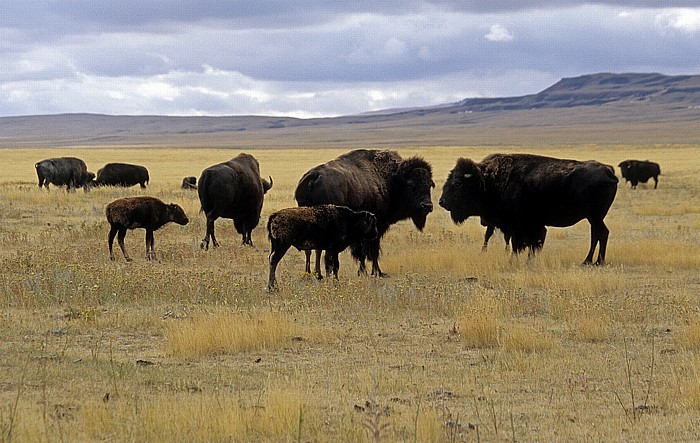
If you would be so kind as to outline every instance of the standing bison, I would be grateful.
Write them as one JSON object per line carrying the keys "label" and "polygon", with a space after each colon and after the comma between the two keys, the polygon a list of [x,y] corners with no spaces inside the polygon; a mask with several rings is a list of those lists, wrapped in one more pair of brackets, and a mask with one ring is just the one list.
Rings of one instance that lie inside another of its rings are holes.
{"label": "standing bison", "polygon": [[201,248],[208,249],[210,238],[215,248],[219,246],[215,236],[214,227],[215,220],[220,217],[232,219],[237,232],[242,235],[242,244],[247,245],[252,245],[251,232],[258,225],[263,204],[264,195],[273,185],[271,176],[269,182],[260,177],[258,161],[251,155],[242,152],[236,157],[226,162],[209,167],[204,170],[199,178],[198,193],[201,205],[201,210],[205,213],[207,222],[206,234],[201,244]]}
{"label": "standing bison", "polygon": [[377,234],[377,223],[374,215],[366,211],[355,211],[344,206],[326,205],[290,208],[283,209],[272,214],[269,219],[267,226],[268,234],[271,244],[271,250],[269,258],[269,271],[268,290],[274,289],[275,283],[275,273],[277,265],[289,248],[293,246],[299,250],[325,250],[325,267],[327,276],[333,275],[337,280],[339,267],[338,254],[347,248],[351,244],[376,238]]}
{"label": "standing bison", "polygon": [[544,242],[545,226],[565,227],[573,225],[584,218],[589,221],[591,228],[591,246],[583,264],[591,264],[596,246],[600,245],[596,264],[604,264],[609,231],[603,221],[615,197],[618,181],[612,167],[593,161],[584,162],[524,154],[492,154],[479,163],[461,157],[449,174],[440,199],[440,206],[449,211],[454,222],[461,223],[470,216],[480,216],[504,232],[510,233],[513,251],[517,252],[529,246],[538,244],[540,237]]}
{"label": "standing bison", "polygon": [[[365,273],[365,260],[369,258],[372,262],[371,274],[378,276],[384,275],[379,266],[380,241],[391,225],[409,217],[420,231],[424,228],[427,216],[433,209],[430,192],[435,185],[432,179],[432,169],[429,163],[418,157],[403,159],[396,151],[360,149],[348,152],[331,161],[315,167],[302,176],[295,191],[295,198],[299,206],[312,206],[322,204],[332,204],[346,206],[357,211],[367,211],[376,215],[378,235],[375,239],[351,244],[351,253],[360,263],[359,273]],[[320,251],[317,250],[315,272],[320,278]],[[307,251],[306,264],[306,271],[310,273],[310,251]]]}
{"label": "standing bison", "polygon": [[61,157],[59,158],[52,158],[43,160],[35,164],[39,188],[43,186],[49,191],[49,183],[59,186],[67,185],[67,191],[70,192],[82,186],[87,193],[96,174],[87,171],[87,167],[84,161],[78,158],[72,157]]}
{"label": "standing bison", "polygon": [[648,161],[626,160],[619,163],[619,166],[621,170],[622,177],[626,179],[626,182],[631,182],[631,188],[635,190],[639,182],[646,183],[651,178],[655,179],[654,189],[656,189],[658,184],[658,177],[660,174],[660,167],[658,163]]}
{"label": "standing bison", "polygon": [[146,188],[146,185],[149,181],[149,175],[148,170],[144,166],[121,163],[108,163],[102,168],[98,170],[95,184],[99,186],[117,186],[130,187],[139,184],[142,189]]}
{"label": "standing bison", "polygon": [[110,226],[108,239],[110,260],[114,260],[113,251],[113,241],[118,232],[118,243],[126,260],[132,261],[127,252],[124,245],[124,239],[128,229],[144,228],[146,232],[146,259],[156,258],[154,248],[154,231],[171,221],[181,225],[186,225],[189,221],[182,208],[176,204],[166,204],[157,198],[146,196],[136,196],[138,197],[121,198],[110,203],[106,206],[105,213]]}

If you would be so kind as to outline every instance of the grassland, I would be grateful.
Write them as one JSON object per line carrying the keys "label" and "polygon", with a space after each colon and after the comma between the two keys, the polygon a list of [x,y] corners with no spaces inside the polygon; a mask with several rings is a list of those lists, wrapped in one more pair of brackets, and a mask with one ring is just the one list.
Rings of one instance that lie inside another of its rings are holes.
{"label": "grassland", "polygon": [[[253,232],[254,247],[243,247],[229,220],[216,222],[221,248],[204,252],[198,248],[206,227],[195,192],[179,190],[180,179],[238,154],[238,149],[0,149],[4,172],[0,182],[0,441],[688,441],[700,439],[700,147],[695,145],[650,146],[550,145],[543,147],[454,147],[398,149],[404,155],[420,154],[434,165],[436,202],[446,175],[459,155],[479,159],[491,152],[531,152],[577,159],[596,159],[614,165],[626,158],[652,159],[663,166],[658,190],[644,184],[634,191],[622,182],[607,221],[611,231],[607,267],[580,267],[588,247],[588,224],[550,230],[543,252],[534,258],[510,256],[497,234],[486,253],[481,252],[483,229],[475,219],[456,227],[438,205],[421,234],[408,221],[395,225],[384,238],[381,264],[389,279],[360,278],[347,252],[341,255],[340,281],[316,281],[303,273],[303,253],[288,252],[278,268],[279,292],[266,293],[268,244],[263,227],[272,211],[294,205],[292,192],[301,173],[345,150],[253,150],[264,176],[271,175],[275,185],[266,197],[261,225]],[[104,206],[116,197],[147,194],[180,204],[192,219],[188,226],[167,225],[154,235],[159,261],[145,261],[144,231],[130,231],[125,241],[135,261],[108,260]],[[152,174],[148,189],[96,189],[92,193],[38,190],[33,165],[39,159],[66,154],[80,156],[94,172],[109,160],[145,164]]]}

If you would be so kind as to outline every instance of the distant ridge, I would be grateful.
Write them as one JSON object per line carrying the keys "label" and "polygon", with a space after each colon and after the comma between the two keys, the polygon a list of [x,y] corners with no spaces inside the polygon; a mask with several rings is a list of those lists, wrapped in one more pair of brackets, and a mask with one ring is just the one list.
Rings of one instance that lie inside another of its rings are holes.
{"label": "distant ridge", "polygon": [[493,98],[468,98],[458,102],[435,106],[378,111],[332,118],[303,119],[271,116],[179,117],[163,116],[119,116],[88,114],[71,114],[7,117],[0,117],[0,147],[100,147],[104,146],[153,147],[225,147],[245,149],[256,148],[387,147],[491,145],[531,145],[565,143],[588,143],[700,144],[700,75],[669,76],[655,73],[600,73],[564,79],[536,94],[517,97]]}
{"label": "distant ridge", "polygon": [[700,105],[700,75],[668,76],[660,74],[621,74],[601,73],[570,78],[564,78],[552,86],[537,94],[518,97],[502,98],[466,99],[454,105],[453,108],[474,111],[491,111],[554,108],[567,108],[579,106],[597,106],[620,101],[647,101],[659,104],[677,104],[688,107]]}

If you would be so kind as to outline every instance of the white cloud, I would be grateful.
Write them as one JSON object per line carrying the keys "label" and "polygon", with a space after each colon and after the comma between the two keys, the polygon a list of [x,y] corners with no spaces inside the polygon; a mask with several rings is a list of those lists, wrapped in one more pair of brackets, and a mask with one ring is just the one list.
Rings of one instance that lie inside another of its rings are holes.
{"label": "white cloud", "polygon": [[655,20],[656,25],[663,29],[670,29],[682,32],[688,34],[695,34],[696,32],[700,32],[700,8],[674,8],[672,9],[668,9],[656,15]]}
{"label": "white cloud", "polygon": [[498,24],[495,24],[491,26],[489,33],[484,36],[487,40],[497,42],[507,42],[511,41],[515,38],[510,31],[506,28]]}

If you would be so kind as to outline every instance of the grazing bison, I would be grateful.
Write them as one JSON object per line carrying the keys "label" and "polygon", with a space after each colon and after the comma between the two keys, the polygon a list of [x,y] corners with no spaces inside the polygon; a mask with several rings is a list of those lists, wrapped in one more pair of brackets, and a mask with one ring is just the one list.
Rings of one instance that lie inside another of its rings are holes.
{"label": "grazing bison", "polygon": [[303,251],[320,250],[325,250],[325,265],[327,278],[332,273],[337,280],[339,267],[338,254],[354,243],[377,238],[377,221],[374,215],[366,211],[355,211],[344,206],[326,205],[318,205],[310,207],[300,207],[283,209],[272,214],[269,219],[267,226],[268,234],[271,244],[271,250],[269,258],[269,272],[268,289],[272,289],[275,285],[275,271],[279,262],[291,246]]}
{"label": "grazing bison", "polygon": [[271,176],[269,182],[260,177],[258,161],[251,155],[242,152],[236,157],[226,162],[206,168],[202,173],[199,179],[198,193],[201,205],[201,210],[205,213],[207,221],[206,234],[201,244],[201,248],[208,249],[210,238],[215,248],[219,246],[215,236],[214,227],[215,220],[220,217],[232,219],[237,232],[242,235],[242,244],[247,245],[252,245],[251,232],[258,225],[263,202],[264,195],[273,185]]}
{"label": "grazing bison", "polygon": [[197,188],[197,181],[196,177],[192,176],[189,176],[182,179],[181,189],[190,190],[196,190]]}
{"label": "grazing bison", "polygon": [[[365,273],[365,260],[369,258],[372,262],[371,275],[383,276],[378,263],[381,237],[385,234],[391,225],[401,220],[411,218],[418,230],[424,229],[427,216],[433,209],[430,192],[433,185],[431,165],[421,158],[415,157],[404,159],[395,151],[361,149],[348,152],[333,160],[315,167],[302,176],[295,191],[295,198],[299,206],[312,206],[322,204],[332,204],[346,206],[354,210],[362,210],[372,212],[377,217],[378,238],[351,245],[351,253],[360,263],[359,273]],[[320,277],[320,251],[317,251],[315,268],[317,277]],[[310,272],[310,251],[306,252],[306,271]]]}
{"label": "grazing bison", "polygon": [[52,158],[43,160],[35,164],[35,168],[37,173],[40,189],[43,185],[49,191],[49,183],[59,186],[66,185],[69,193],[77,188],[83,187],[85,192],[89,191],[91,184],[96,174],[87,171],[87,167],[84,161],[78,158],[72,157],[61,157],[59,158]]}
{"label": "grazing bison", "polygon": [[139,184],[142,189],[146,188],[146,185],[149,181],[149,175],[148,170],[144,166],[121,163],[108,163],[102,168],[98,170],[95,184],[99,186],[117,186],[130,187]]}
{"label": "grazing bison", "polygon": [[171,221],[181,225],[186,225],[189,221],[182,208],[176,204],[166,204],[157,198],[145,196],[137,196],[115,200],[107,205],[105,211],[107,219],[111,226],[108,239],[110,260],[114,260],[113,251],[113,241],[118,232],[118,243],[127,261],[132,261],[127,252],[124,245],[124,239],[128,229],[144,228],[146,232],[146,259],[155,258],[154,243],[154,231]]}
{"label": "grazing bison", "polygon": [[635,190],[639,182],[646,183],[651,178],[655,179],[654,189],[656,189],[658,184],[658,177],[660,174],[660,167],[657,163],[648,161],[626,160],[619,163],[619,166],[621,170],[622,177],[626,179],[626,182],[631,182],[631,188]]}
{"label": "grazing bison", "polygon": [[600,245],[596,264],[604,264],[609,231],[603,221],[615,197],[618,181],[611,166],[592,161],[565,160],[526,154],[494,154],[487,156],[480,164],[460,157],[450,173],[443,189],[439,204],[451,213],[452,220],[459,224],[471,216],[480,216],[506,233],[510,233],[514,253],[544,240],[545,226],[567,227],[587,218],[591,228],[591,246],[584,263],[591,264],[596,246]]}

